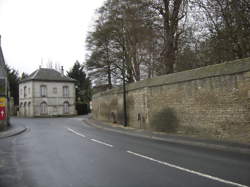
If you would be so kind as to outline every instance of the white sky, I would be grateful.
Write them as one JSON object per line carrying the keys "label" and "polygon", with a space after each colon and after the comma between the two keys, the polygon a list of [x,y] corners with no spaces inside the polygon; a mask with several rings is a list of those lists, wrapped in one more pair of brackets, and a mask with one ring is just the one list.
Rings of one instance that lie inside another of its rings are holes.
{"label": "white sky", "polygon": [[95,14],[95,10],[104,4],[104,0],[20,0],[0,0],[0,33],[2,37],[2,48],[6,63],[17,70],[18,70],[21,75],[22,72],[31,73],[38,68],[43,60],[43,67],[46,67],[48,61],[62,65],[65,70],[69,70],[77,59],[78,60],[83,63],[86,55],[85,48],[85,41],[87,34],[94,22]]}

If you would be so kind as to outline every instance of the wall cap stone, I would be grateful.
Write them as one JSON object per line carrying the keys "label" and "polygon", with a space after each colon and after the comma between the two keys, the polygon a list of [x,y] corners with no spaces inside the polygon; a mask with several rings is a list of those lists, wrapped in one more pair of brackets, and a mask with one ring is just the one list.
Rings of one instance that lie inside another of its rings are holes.
{"label": "wall cap stone", "polygon": [[[223,76],[246,72],[250,71],[250,58],[244,58],[246,59],[241,59],[214,65],[210,65],[205,67],[198,68],[186,71],[179,72],[161,76],[148,79],[129,84],[127,86],[127,91],[128,91],[145,88],[146,87],[155,87],[163,85],[173,84],[177,84],[177,83],[190,81],[203,79],[207,78]],[[115,88],[102,92],[98,93],[93,96],[93,98],[99,98],[97,97],[113,94],[122,93],[122,89],[120,86],[119,88]]]}

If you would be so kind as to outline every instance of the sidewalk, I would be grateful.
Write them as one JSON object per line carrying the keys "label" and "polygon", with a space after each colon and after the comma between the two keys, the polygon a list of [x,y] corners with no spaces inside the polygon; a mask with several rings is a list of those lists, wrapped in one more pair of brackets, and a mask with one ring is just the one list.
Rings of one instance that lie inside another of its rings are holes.
{"label": "sidewalk", "polygon": [[124,134],[132,136],[147,138],[155,140],[164,141],[164,142],[182,144],[191,146],[195,146],[212,149],[224,151],[227,151],[239,153],[250,154],[250,144],[243,144],[231,142],[227,142],[214,140],[209,140],[203,139],[184,136],[170,135],[170,134],[154,132],[148,130],[131,128],[132,127],[126,127],[120,126],[117,124],[113,124],[99,121],[92,119],[89,117],[83,119],[83,121],[92,126],[106,130]]}
{"label": "sidewalk", "polygon": [[27,129],[26,127],[20,126],[16,126],[11,124],[10,127],[6,128],[8,129],[4,131],[0,131],[0,139],[3,138],[5,138],[17,135],[22,133],[26,131]]}

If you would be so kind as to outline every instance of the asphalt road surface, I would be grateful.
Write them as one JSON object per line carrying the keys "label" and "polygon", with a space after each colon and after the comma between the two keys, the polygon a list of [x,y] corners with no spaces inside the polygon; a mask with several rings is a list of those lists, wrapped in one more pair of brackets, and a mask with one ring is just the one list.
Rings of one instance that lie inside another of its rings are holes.
{"label": "asphalt road surface", "polygon": [[24,125],[29,129],[24,133],[11,138],[0,139],[0,187],[107,187],[180,187],[195,186],[199,187],[214,186],[250,186],[250,156],[236,153],[217,151],[214,150],[158,141],[126,135],[97,128],[84,123],[80,117],[76,118],[68,118],[30,119],[12,118],[12,123],[16,125]]}

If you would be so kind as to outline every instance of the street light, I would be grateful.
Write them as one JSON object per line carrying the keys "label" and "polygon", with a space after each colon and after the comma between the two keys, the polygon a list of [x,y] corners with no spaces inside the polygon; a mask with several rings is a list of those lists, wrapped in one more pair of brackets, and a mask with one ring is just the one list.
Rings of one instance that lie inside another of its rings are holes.
{"label": "street light", "polygon": [[124,120],[124,126],[125,128],[128,124],[127,123],[128,120],[127,119],[127,110],[126,93],[126,88],[125,71],[125,61],[127,60],[126,55],[125,45],[126,43],[125,44],[126,41],[124,37],[125,31],[124,25],[125,23],[125,13],[123,8],[122,15],[122,31],[123,35],[122,40],[123,38],[123,50],[124,56],[122,62],[122,70],[123,92],[123,104]]}
{"label": "street light", "polygon": [[128,126],[127,125],[127,110],[126,95],[126,90],[125,75],[125,63],[124,61],[126,60],[123,60],[122,67],[122,71],[123,87],[123,104],[124,120],[124,127]]}

